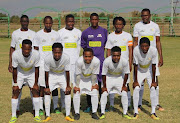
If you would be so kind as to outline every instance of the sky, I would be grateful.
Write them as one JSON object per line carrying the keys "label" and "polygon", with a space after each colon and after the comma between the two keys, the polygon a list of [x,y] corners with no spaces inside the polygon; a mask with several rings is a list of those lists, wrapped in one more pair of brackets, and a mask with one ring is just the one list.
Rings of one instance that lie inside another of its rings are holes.
{"label": "sky", "polygon": [[[57,10],[62,11],[70,11],[76,9],[80,7],[80,0],[0,0],[0,8],[3,8],[9,11],[11,16],[14,15],[21,15],[22,12],[27,9],[32,7],[39,6],[46,6],[57,9]],[[169,6],[171,5],[170,2],[172,0],[82,0],[82,5],[83,7],[88,6],[100,7],[105,9],[111,12],[123,7],[128,7],[130,6],[135,7],[148,8],[152,11],[157,10],[155,9],[160,8],[165,6]],[[39,9],[40,10],[28,11],[30,12],[27,14],[31,14],[33,17],[33,14],[37,14],[38,11],[43,11]],[[0,12],[2,12],[1,9]],[[170,10],[167,11],[170,12]],[[177,0],[173,0],[175,1]],[[180,3],[179,4],[180,6]]]}

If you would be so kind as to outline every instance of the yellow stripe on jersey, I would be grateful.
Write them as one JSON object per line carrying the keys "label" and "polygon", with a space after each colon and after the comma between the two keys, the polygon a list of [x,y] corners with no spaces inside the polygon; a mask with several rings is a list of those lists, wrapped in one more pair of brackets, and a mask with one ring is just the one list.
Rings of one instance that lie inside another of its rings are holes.
{"label": "yellow stripe on jersey", "polygon": [[153,41],[154,40],[154,36],[141,36],[141,38],[146,37],[151,41]]}
{"label": "yellow stripe on jersey", "polygon": [[52,46],[42,46],[42,50],[45,51],[52,51]]}
{"label": "yellow stripe on jersey", "polygon": [[23,71],[27,72],[31,70],[33,67],[33,66],[28,68],[20,67]]}
{"label": "yellow stripe on jersey", "polygon": [[146,65],[142,65],[140,64],[138,65],[142,68],[148,68],[150,65],[150,63]]}
{"label": "yellow stripe on jersey", "polygon": [[65,43],[65,48],[77,48],[77,43]]}
{"label": "yellow stripe on jersey", "polygon": [[63,73],[64,72],[64,68],[63,70],[56,70],[50,69],[50,71],[57,73]]}
{"label": "yellow stripe on jersey", "polygon": [[122,51],[126,51],[126,46],[120,46],[121,50]]}
{"label": "yellow stripe on jersey", "polygon": [[109,70],[108,69],[108,73],[112,75],[121,75],[123,73],[121,72],[113,72]]}
{"label": "yellow stripe on jersey", "polygon": [[22,44],[19,44],[19,47],[22,48]]}
{"label": "yellow stripe on jersey", "polygon": [[84,77],[88,77],[92,75],[93,74],[86,74],[82,73],[82,74]]}
{"label": "yellow stripe on jersey", "polygon": [[89,41],[89,47],[101,47],[101,41]]}

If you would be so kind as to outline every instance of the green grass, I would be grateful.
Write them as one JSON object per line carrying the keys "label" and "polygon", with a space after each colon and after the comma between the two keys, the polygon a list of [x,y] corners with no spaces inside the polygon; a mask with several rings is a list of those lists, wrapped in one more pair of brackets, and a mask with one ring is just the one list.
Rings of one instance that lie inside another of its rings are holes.
{"label": "green grass", "polygon": [[[168,123],[172,122],[173,123],[179,123],[180,119],[179,114],[180,116],[180,83],[179,85],[180,79],[179,75],[180,73],[180,38],[166,37],[161,38],[163,48],[164,64],[160,69],[161,74],[159,78],[160,94],[160,103],[165,109],[164,113],[159,111],[156,112],[160,119],[158,122]],[[12,75],[8,72],[7,68],[8,66],[10,39],[4,38],[0,38],[0,74],[1,79],[0,84],[0,123],[6,123],[10,120],[11,116],[11,97],[12,91],[11,87]],[[140,122],[156,122],[150,118],[150,114],[151,110],[150,105],[150,99],[149,90],[147,84],[145,84],[145,90],[143,98],[143,106],[144,110],[140,113],[138,120],[127,120],[122,118],[122,108],[120,104],[120,99],[118,95],[116,96],[115,101],[115,107],[117,108],[116,112],[110,113],[106,113],[106,119],[97,121],[93,120],[89,114],[83,113],[81,110],[81,119],[75,122],[89,123],[92,122],[106,123],[113,122],[111,123],[118,122],[133,122],[131,123]],[[18,118],[17,123],[28,123],[33,122],[33,115],[31,114],[32,108],[31,100],[29,94],[29,87],[24,87],[20,106],[21,114]],[[59,122],[66,122],[63,114],[55,115],[57,114],[52,113],[52,120],[48,123]],[[81,99],[82,105],[82,109],[85,109],[86,105],[86,99],[84,95]],[[132,116],[132,112],[128,113]],[[44,117],[41,118],[44,119]],[[131,83],[132,85],[132,80]]]}

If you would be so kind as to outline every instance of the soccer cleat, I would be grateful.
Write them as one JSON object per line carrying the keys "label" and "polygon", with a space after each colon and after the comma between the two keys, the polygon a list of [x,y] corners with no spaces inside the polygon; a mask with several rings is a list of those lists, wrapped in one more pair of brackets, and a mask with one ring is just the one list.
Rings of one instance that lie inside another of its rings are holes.
{"label": "soccer cleat", "polygon": [[51,118],[49,115],[47,118],[46,116],[46,119],[41,122],[46,122],[52,119]]}
{"label": "soccer cleat", "polygon": [[41,118],[39,116],[35,116],[37,117],[34,117],[34,120],[37,122],[42,122]]}
{"label": "soccer cleat", "polygon": [[80,118],[80,114],[76,113],[74,116],[74,120],[79,120]]}
{"label": "soccer cleat", "polygon": [[64,118],[68,121],[74,122],[73,121],[75,120],[73,119],[69,116],[67,116]]}
{"label": "soccer cleat", "polygon": [[89,113],[91,111],[91,107],[87,107],[84,111],[85,113]]}
{"label": "soccer cleat", "polygon": [[164,111],[164,107],[163,109],[161,105],[157,105],[156,108],[156,110],[163,111]]}
{"label": "soccer cleat", "polygon": [[157,117],[157,116],[154,112],[152,115],[151,113],[151,118],[155,120],[159,120],[161,118]]}
{"label": "soccer cleat", "polygon": [[127,119],[133,119],[127,114],[123,114],[123,117]]}
{"label": "soccer cleat", "polygon": [[98,119],[105,119],[105,114],[102,113],[100,118]]}
{"label": "soccer cleat", "polygon": [[109,111],[110,112],[114,112],[115,110],[114,106],[110,106]]}
{"label": "soccer cleat", "polygon": [[17,117],[20,113],[20,111],[18,109],[16,112]]}
{"label": "soccer cleat", "polygon": [[10,123],[14,123],[18,120],[17,119],[16,117],[12,117],[9,122]]}
{"label": "soccer cleat", "polygon": [[136,113],[135,113],[133,118],[130,119],[138,119],[139,115]]}
{"label": "soccer cleat", "polygon": [[92,113],[92,118],[96,120],[99,120],[99,118],[96,113]]}
{"label": "soccer cleat", "polygon": [[39,111],[39,115],[42,116],[44,115],[44,112],[41,108]]}
{"label": "soccer cleat", "polygon": [[138,111],[142,111],[142,106],[140,104],[138,107]]}
{"label": "soccer cleat", "polygon": [[54,113],[59,114],[61,113],[59,109],[57,107],[55,110],[54,108]]}

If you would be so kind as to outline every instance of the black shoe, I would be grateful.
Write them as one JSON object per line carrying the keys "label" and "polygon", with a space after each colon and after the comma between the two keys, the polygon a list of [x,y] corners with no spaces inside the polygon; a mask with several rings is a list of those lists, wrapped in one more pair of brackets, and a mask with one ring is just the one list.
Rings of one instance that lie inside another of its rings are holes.
{"label": "black shoe", "polygon": [[79,120],[80,118],[80,114],[76,113],[74,116],[74,120]]}
{"label": "black shoe", "polygon": [[92,118],[98,120],[99,120],[99,118],[96,113],[92,113]]}

